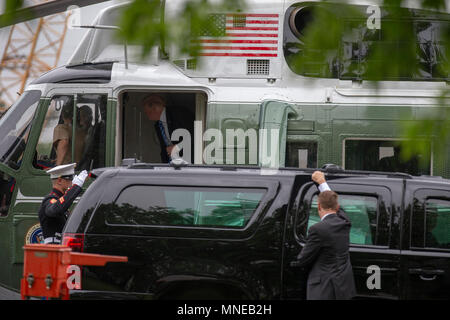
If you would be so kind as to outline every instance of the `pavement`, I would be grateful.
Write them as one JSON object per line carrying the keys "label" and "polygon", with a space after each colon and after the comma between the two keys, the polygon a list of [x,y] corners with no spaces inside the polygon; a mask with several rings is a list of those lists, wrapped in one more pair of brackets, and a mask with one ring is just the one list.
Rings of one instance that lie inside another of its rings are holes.
{"label": "pavement", "polygon": [[1,286],[0,287],[0,300],[20,300],[21,298],[20,293],[8,289]]}

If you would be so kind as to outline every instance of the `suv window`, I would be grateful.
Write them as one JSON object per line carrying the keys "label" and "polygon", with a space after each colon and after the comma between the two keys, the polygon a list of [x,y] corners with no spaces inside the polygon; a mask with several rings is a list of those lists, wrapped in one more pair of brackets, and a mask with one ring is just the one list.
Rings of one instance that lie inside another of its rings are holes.
{"label": "suv window", "polygon": [[165,186],[135,185],[126,188],[121,192],[111,209],[106,215],[106,223],[110,225],[145,225],[194,226],[204,226],[234,228],[244,228],[256,210],[265,193],[265,189],[233,188],[182,187]]}
{"label": "suv window", "polygon": [[443,248],[450,249],[450,201],[441,200],[437,199],[428,199],[425,205],[426,222],[425,223],[425,247],[438,248]]}
{"label": "suv window", "polygon": [[414,202],[414,206],[412,214],[411,235],[410,243],[412,248],[450,249],[450,194],[448,191],[439,189],[420,189],[415,192]]}
{"label": "suv window", "polygon": [[[374,245],[375,243],[377,228],[377,198],[373,196],[339,194],[339,203],[341,207],[346,213],[352,224],[350,235],[350,243],[364,245]],[[315,195],[312,202],[309,214],[308,229],[314,224],[320,221],[320,218],[318,214],[317,201],[318,196]]]}

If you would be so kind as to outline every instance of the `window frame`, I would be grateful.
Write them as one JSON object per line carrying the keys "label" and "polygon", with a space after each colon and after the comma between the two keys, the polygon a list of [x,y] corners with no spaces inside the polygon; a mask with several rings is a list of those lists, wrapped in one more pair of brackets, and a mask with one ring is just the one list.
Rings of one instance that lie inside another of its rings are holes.
{"label": "window frame", "polygon": [[[431,252],[435,251],[446,252],[450,252],[450,248],[444,248],[426,247],[425,239],[426,225],[426,205],[428,201],[433,200],[438,200],[447,201],[450,203],[450,191],[428,188],[421,188],[414,191],[413,201],[413,205],[411,206],[410,217],[411,222],[409,232],[409,244],[410,250],[415,251],[427,251]],[[421,241],[422,246],[416,246],[415,242],[413,245],[413,230],[419,220],[422,222],[422,227],[423,229],[420,235],[421,237]],[[416,203],[420,204],[420,211],[416,211]]]}
{"label": "window frame", "polygon": [[[350,136],[344,136],[342,139],[342,168],[346,170],[346,142],[349,141],[403,141],[406,140],[401,138],[379,137],[374,136],[372,137],[360,137],[352,135],[348,135]],[[431,152],[430,153],[430,171],[429,175],[433,176],[434,160],[434,142],[428,139],[422,139],[428,141],[429,141],[430,145]]]}
{"label": "window frame", "polygon": [[[366,196],[376,198],[377,200],[377,204],[376,233],[374,239],[374,244],[362,244],[350,243],[350,247],[365,248],[373,248],[388,249],[391,247],[392,239],[392,210],[390,206],[391,202],[392,197],[389,190],[385,187],[380,185],[369,185],[353,183],[349,184],[336,182],[332,180],[327,182],[331,189],[339,195]],[[318,189],[314,184],[306,192],[303,198],[302,204],[297,212],[294,221],[294,232],[297,239],[302,242],[306,241],[307,235],[307,229],[309,218],[309,213],[311,209],[313,198],[320,193]],[[297,233],[300,216],[303,216],[303,220],[300,226],[300,231],[302,234]],[[381,239],[379,238],[386,239],[386,244],[381,245],[377,244]],[[384,200],[389,206],[386,206],[383,211],[382,200]],[[386,214],[385,221],[381,220],[382,214]],[[384,229],[380,227],[384,225]]]}
{"label": "window frame", "polygon": [[[280,183],[276,181],[265,180],[252,178],[246,179],[238,184],[236,182],[237,177],[220,177],[217,181],[211,179],[215,175],[205,175],[199,178],[197,173],[196,177],[188,176],[169,175],[165,176],[143,174],[139,177],[135,176],[124,179],[120,181],[114,181],[114,185],[107,187],[109,192],[105,192],[103,197],[96,207],[85,230],[86,234],[104,234],[148,236],[179,237],[219,238],[240,239],[245,238],[255,231],[269,209],[278,192]],[[207,188],[231,188],[254,189],[266,189],[261,201],[244,228],[233,228],[205,226],[161,225],[111,225],[107,224],[105,212],[101,211],[102,206],[114,203],[123,191],[127,188],[136,185],[143,185],[161,187]],[[184,183],[179,183],[181,178]],[[148,182],[151,177],[151,183]]]}
{"label": "window frame", "polygon": [[[172,227],[200,228],[228,230],[241,230],[245,229],[248,224],[250,224],[253,218],[260,208],[262,201],[268,192],[267,188],[263,188],[233,187],[229,186],[223,187],[199,186],[191,186],[187,187],[183,186],[163,185],[165,186],[150,184],[132,184],[134,185],[129,185],[121,190],[117,195],[113,203],[116,204],[118,200],[125,191],[130,188],[137,187],[157,187],[164,188],[163,191],[167,190],[171,188],[176,188],[180,191],[184,190],[188,191],[201,192],[208,192],[207,190],[199,191],[194,188],[203,189],[221,189],[221,191],[217,190],[214,192],[218,192],[222,191],[227,192],[226,188],[227,189],[246,189],[254,191],[255,190],[262,190],[262,196],[259,201],[258,205],[254,210],[251,216],[243,227],[231,227],[216,225],[218,226],[206,225],[197,225],[193,224],[185,225],[163,224],[157,224],[153,225],[145,224],[138,224],[134,225],[130,224],[120,224],[110,223],[106,220],[108,216],[105,216],[105,224],[111,227],[135,227],[139,228],[152,227],[163,227],[167,228]],[[185,190],[189,187],[193,189],[191,190]]]}
{"label": "window frame", "polygon": [[[19,167],[17,168],[10,167],[7,163],[0,162],[0,168],[7,173],[11,175],[8,171],[15,173],[19,172],[26,166],[28,151],[30,144],[34,144],[33,136],[36,124],[38,120],[41,106],[42,106],[44,97],[42,90],[31,88],[23,93],[30,93],[39,92],[39,99],[33,104],[28,107],[27,112],[35,103],[34,111],[30,118],[29,125],[28,123],[29,128],[24,130],[28,130],[27,136],[27,141],[25,142],[25,146],[21,156],[23,161]],[[9,117],[8,113],[12,113],[17,112],[16,108],[18,105],[18,103],[13,104],[2,117],[2,121],[6,121]],[[2,169],[6,167],[6,170]]]}
{"label": "window frame", "polygon": [[[39,131],[34,142],[32,153],[36,151],[39,144],[42,131],[52,99],[57,96],[73,96],[74,110],[77,111],[78,96],[97,94],[106,96],[106,116],[105,123],[106,127],[105,146],[105,166],[108,166],[108,151],[111,146],[108,141],[110,135],[108,118],[112,116],[109,105],[112,94],[111,88],[105,87],[79,88],[80,87],[66,87],[62,88],[53,88],[41,96],[41,99],[45,99],[43,105],[42,115],[39,121]],[[31,164],[30,167],[33,175],[42,176],[48,175],[44,170],[37,168]],[[74,125],[77,120],[76,112],[74,112],[72,123],[72,135],[74,135]],[[72,162],[74,162],[74,157],[75,139],[73,139],[71,147],[72,153]]]}
{"label": "window frame", "polygon": [[[320,150],[322,142],[322,139],[317,135],[297,134],[293,131],[287,131],[286,140],[286,151],[285,158],[289,157],[288,156],[288,144],[291,143],[293,144],[298,143],[312,143],[316,144],[316,155],[315,153],[316,161],[316,167],[318,166],[321,154],[320,155]],[[285,161],[285,165],[287,168],[287,161]]]}

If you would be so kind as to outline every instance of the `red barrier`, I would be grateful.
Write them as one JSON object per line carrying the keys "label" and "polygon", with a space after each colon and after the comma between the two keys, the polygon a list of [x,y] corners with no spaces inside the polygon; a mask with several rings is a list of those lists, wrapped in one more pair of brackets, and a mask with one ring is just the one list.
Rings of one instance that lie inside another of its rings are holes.
{"label": "red barrier", "polygon": [[69,265],[78,265],[103,266],[108,262],[127,262],[129,258],[122,256],[113,256],[72,252],[70,247],[60,245],[38,244],[30,244],[24,246],[24,260],[23,277],[21,281],[21,296],[23,300],[29,297],[36,297],[59,298],[65,300],[69,299],[69,290],[67,286],[67,282],[68,276],[67,269]]}

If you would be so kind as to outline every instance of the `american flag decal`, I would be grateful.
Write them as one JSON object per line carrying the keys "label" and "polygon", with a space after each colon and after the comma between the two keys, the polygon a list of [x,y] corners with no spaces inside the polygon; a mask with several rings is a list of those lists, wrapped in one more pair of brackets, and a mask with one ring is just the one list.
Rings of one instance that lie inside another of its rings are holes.
{"label": "american flag decal", "polygon": [[279,18],[279,14],[216,14],[211,16],[211,21],[214,31],[204,30],[196,41],[200,46],[200,56],[221,57],[277,57],[278,46]]}

